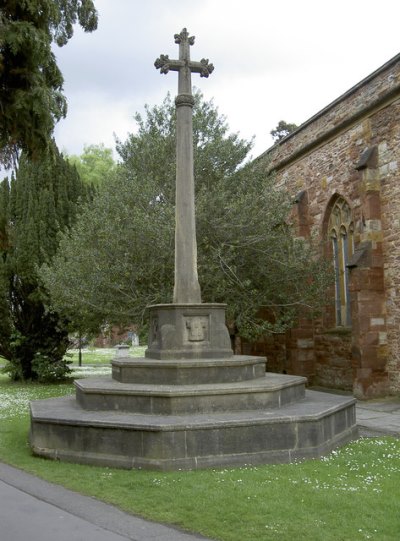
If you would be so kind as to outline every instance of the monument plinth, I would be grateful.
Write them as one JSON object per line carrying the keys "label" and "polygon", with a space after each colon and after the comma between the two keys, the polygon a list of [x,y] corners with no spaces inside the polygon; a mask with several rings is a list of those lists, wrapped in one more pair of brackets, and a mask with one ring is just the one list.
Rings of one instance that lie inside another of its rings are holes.
{"label": "monument plinth", "polygon": [[167,305],[154,305],[150,307],[150,324],[148,348],[145,354],[147,358],[158,359],[195,359],[228,358],[233,355],[230,338],[225,321],[225,304],[181,304],[175,303]]}
{"label": "monument plinth", "polygon": [[185,29],[175,36],[175,43],[179,44],[179,60],[172,60],[166,55],[161,55],[154,64],[163,73],[178,71],[176,171],[175,281],[172,304],[149,306],[150,320],[149,341],[145,359],[130,358],[122,348],[112,363],[112,376],[75,381],[76,396],[31,402],[31,446],[34,453],[40,456],[74,462],[129,468],[145,468],[162,470],[185,469],[291,461],[302,458],[315,458],[352,439],[357,433],[355,421],[355,399],[307,391],[305,377],[265,373],[265,358],[233,355],[225,319],[225,304],[202,304],[197,268],[193,162],[191,72],[207,78],[214,68],[205,58],[198,62],[190,61],[190,48],[194,40]]}

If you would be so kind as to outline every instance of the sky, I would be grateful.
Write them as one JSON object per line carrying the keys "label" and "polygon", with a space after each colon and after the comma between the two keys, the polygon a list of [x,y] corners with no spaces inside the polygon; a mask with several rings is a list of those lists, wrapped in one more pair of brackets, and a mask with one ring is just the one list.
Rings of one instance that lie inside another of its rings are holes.
{"label": "sky", "polygon": [[94,0],[99,16],[98,30],[86,34],[77,25],[74,35],[66,46],[53,48],[64,77],[64,92],[68,101],[68,115],[56,127],[55,136],[59,148],[69,154],[81,154],[85,145],[102,144],[115,149],[115,137],[123,141],[136,130],[134,112],[143,112],[145,103],[151,106],[161,104],[168,92],[176,96],[178,75],[174,71],[163,76],[154,66],[154,60],[162,54],[178,59],[178,46],[174,42],[174,34],[185,28],[196,38],[191,50],[191,60],[207,58],[215,65],[215,71],[206,79],[193,74],[191,83],[203,93],[206,100],[213,100],[220,113],[226,117],[231,132],[237,132],[245,139],[256,137],[252,153],[254,158],[269,148],[273,142],[269,132],[282,120],[300,125],[400,52],[400,0],[336,0],[332,2],[315,0]]}

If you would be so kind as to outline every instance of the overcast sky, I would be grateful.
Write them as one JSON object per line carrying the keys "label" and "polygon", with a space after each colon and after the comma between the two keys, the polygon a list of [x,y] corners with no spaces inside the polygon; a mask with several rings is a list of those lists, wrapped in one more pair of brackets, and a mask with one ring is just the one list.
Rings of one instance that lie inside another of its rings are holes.
{"label": "overcast sky", "polygon": [[162,76],[154,66],[154,61],[161,53],[177,59],[179,50],[172,37],[185,27],[197,38],[190,54],[193,60],[208,58],[216,68],[208,80],[193,74],[192,81],[203,93],[206,99],[213,99],[221,114],[225,115],[231,130],[248,139],[255,135],[254,157],[272,145],[269,133],[281,119],[299,125],[305,121],[400,52],[400,0],[336,0],[332,2],[316,0],[94,0],[100,17],[97,31],[85,34],[77,26],[74,36],[65,47],[54,49],[65,80],[64,89],[68,102],[68,116],[57,125],[56,138],[59,148],[71,154],[81,154],[84,144],[104,144],[114,149],[114,135],[123,140],[136,129],[133,116],[136,111],[142,112],[144,104],[160,104],[168,92],[175,96],[177,92],[177,75],[174,71]]}

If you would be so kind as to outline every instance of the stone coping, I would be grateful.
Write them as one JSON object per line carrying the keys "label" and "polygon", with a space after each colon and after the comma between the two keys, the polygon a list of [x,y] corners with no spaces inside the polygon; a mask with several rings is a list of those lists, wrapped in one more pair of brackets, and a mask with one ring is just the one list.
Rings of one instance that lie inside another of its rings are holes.
{"label": "stone coping", "polygon": [[74,385],[79,389],[86,393],[117,394],[140,394],[154,396],[180,396],[203,395],[216,394],[214,395],[241,393],[246,392],[253,393],[269,391],[278,391],[286,388],[300,385],[305,386],[307,379],[301,376],[282,376],[278,374],[269,374],[266,376],[248,381],[235,382],[231,383],[213,383],[186,385],[141,384],[130,383],[121,383],[108,377],[104,377],[75,380]]}
{"label": "stone coping", "polygon": [[223,367],[240,366],[260,364],[266,364],[266,358],[246,355],[232,355],[231,357],[225,358],[221,358],[187,359],[164,359],[166,360],[141,357],[117,357],[111,360],[111,364],[117,366],[129,367],[164,368],[192,368],[215,367]]}
{"label": "stone coping", "polygon": [[225,358],[213,358],[209,359],[199,358],[176,360],[144,358],[118,358],[112,361],[112,376],[114,380],[124,383],[163,384],[178,385],[223,383],[252,380],[265,376],[266,359],[262,357],[246,356],[230,356]]}
{"label": "stone coping", "polygon": [[206,429],[261,425],[267,423],[299,423],[319,420],[355,405],[357,399],[334,395],[327,397],[327,393],[320,393],[316,391],[306,391],[306,398],[294,404],[287,405],[279,409],[242,411],[206,414],[174,415],[168,415],[138,414],[114,411],[91,411],[81,409],[76,403],[74,396],[65,397],[35,401],[31,402],[31,418],[36,423],[40,423],[111,428],[115,429],[142,430],[155,432],[166,431],[199,430]]}

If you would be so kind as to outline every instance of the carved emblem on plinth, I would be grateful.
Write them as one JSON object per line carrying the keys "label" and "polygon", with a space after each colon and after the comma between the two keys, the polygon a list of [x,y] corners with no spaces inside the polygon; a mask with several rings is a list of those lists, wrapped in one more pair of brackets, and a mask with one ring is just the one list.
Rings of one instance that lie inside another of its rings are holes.
{"label": "carved emblem on plinth", "polygon": [[187,332],[187,341],[192,342],[202,342],[208,339],[208,318],[200,316],[194,316],[192,317],[187,317],[185,323],[186,328]]}

